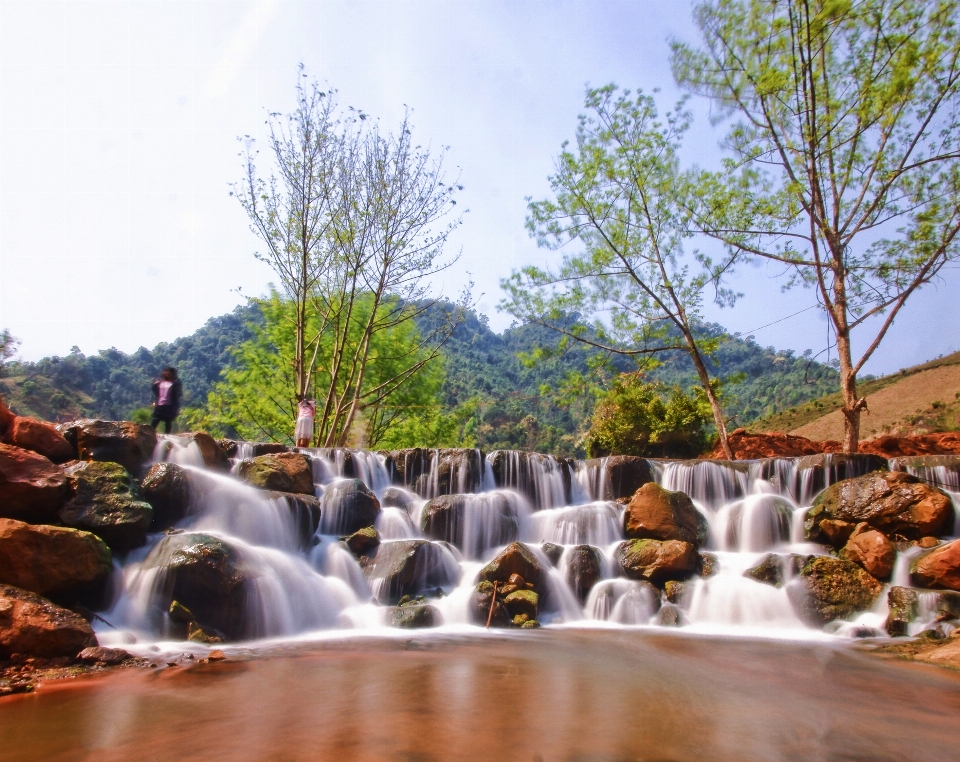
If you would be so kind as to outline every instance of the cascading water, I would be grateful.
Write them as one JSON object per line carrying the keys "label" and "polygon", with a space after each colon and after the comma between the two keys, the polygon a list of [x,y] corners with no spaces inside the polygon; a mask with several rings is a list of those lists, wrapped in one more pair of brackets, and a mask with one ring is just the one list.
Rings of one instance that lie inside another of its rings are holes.
{"label": "cascading water", "polygon": [[[512,451],[418,451],[419,465],[398,474],[387,454],[344,449],[301,449],[310,461],[320,517],[306,499],[245,485],[236,474],[207,470],[197,443],[175,437],[161,437],[153,458],[178,463],[190,477],[191,499],[185,514],[170,530],[149,536],[147,545],[119,560],[113,581],[114,599],[102,616],[116,629],[97,624],[103,643],[185,638],[170,606],[184,584],[179,572],[184,559],[208,557],[237,570],[230,591],[211,588],[191,606],[210,606],[216,629],[234,640],[289,636],[325,630],[382,628],[399,600],[423,595],[445,626],[475,626],[469,612],[480,570],[514,539],[527,544],[541,568],[539,623],[620,626],[682,624],[693,630],[826,636],[802,623],[790,602],[791,568],[785,563],[781,585],[764,584],[743,574],[769,554],[824,553],[823,547],[803,542],[802,520],[818,489],[846,473],[827,457],[813,466],[787,458],[752,462],[648,461],[654,479],[667,489],[687,492],[710,526],[704,549],[716,559],[712,576],[688,580],[667,595],[646,581],[624,578],[616,553],[624,537],[624,506],[609,499],[612,489],[607,459],[585,462]],[[357,489],[380,498],[373,522],[380,545],[372,556],[354,555],[343,540],[352,530],[344,507]],[[946,465],[901,467],[946,489],[960,490],[956,472]],[[891,583],[905,585],[911,553],[900,553]],[[240,442],[234,463],[254,456],[254,446]],[[230,606],[215,608],[220,595]]]}

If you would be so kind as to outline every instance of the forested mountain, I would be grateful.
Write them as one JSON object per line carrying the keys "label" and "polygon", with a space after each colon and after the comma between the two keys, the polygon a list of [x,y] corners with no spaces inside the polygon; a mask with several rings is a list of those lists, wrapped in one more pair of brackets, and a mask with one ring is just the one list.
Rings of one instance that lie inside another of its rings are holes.
{"label": "forested mountain", "polygon": [[[520,448],[569,454],[577,451],[577,440],[587,426],[594,400],[587,392],[562,401],[555,394],[569,373],[587,373],[592,350],[579,344],[535,362],[524,362],[520,356],[539,347],[557,347],[557,335],[548,329],[532,324],[513,327],[498,335],[488,327],[486,317],[469,311],[444,348],[446,379],[443,389],[443,405],[449,409],[466,404],[475,405],[473,435],[478,445],[485,448]],[[151,403],[150,383],[166,364],[177,366],[183,381],[185,407],[203,407],[209,390],[232,359],[230,348],[252,336],[251,324],[262,320],[256,307],[244,306],[209,321],[192,335],[127,354],[112,348],[87,357],[77,350],[64,357],[45,358],[35,363],[17,362],[5,366],[0,392],[16,412],[62,421],[82,415],[111,419],[127,419]],[[836,370],[793,354],[759,346],[754,340],[729,337],[719,325],[701,326],[702,333],[724,338],[712,360],[713,372],[732,382],[725,386],[726,410],[738,426],[834,391],[837,384]],[[660,355],[661,365],[648,373],[649,378],[690,388],[697,380],[686,353],[674,352]],[[634,370],[636,366],[629,359],[617,358],[609,372]],[[441,304],[423,318],[424,330],[446,306]]]}

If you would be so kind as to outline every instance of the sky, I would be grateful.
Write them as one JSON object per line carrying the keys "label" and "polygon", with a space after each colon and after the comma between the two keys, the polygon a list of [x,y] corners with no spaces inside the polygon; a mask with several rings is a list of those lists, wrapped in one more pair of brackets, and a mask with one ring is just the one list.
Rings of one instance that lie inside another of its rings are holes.
{"label": "sky", "polygon": [[[538,248],[525,229],[526,197],[545,198],[555,155],[573,134],[586,86],[612,83],[654,91],[665,109],[680,97],[669,68],[669,40],[696,40],[687,0],[571,1],[422,0],[202,2],[0,0],[0,325],[21,339],[20,358],[31,360],[80,348],[86,355],[112,346],[127,352],[190,334],[206,321],[267,290],[273,274],[252,256],[260,247],[228,186],[242,177],[239,137],[265,138],[267,111],[291,111],[299,64],[326,87],[337,88],[341,104],[358,107],[390,129],[410,108],[416,139],[438,151],[447,146],[445,165],[465,187],[459,204],[469,210],[447,247],[460,260],[434,283],[435,294],[453,297],[471,280],[477,308],[497,331],[510,326],[512,317],[497,311],[500,278],[527,264],[548,265],[558,254]],[[733,310],[709,307],[706,316],[767,346],[827,356],[827,325],[808,290],[781,291],[780,272],[768,266],[746,265],[736,274],[732,285],[745,295]],[[910,302],[865,371],[883,374],[959,349],[956,295],[960,274],[953,270]],[[720,157],[721,129],[710,125],[708,104],[694,103],[695,122],[686,155],[706,165]]]}

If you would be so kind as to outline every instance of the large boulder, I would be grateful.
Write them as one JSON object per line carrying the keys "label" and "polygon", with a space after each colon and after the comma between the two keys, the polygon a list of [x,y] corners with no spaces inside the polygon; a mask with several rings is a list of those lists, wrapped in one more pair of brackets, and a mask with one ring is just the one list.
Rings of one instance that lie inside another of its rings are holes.
{"label": "large boulder", "polygon": [[787,586],[788,596],[798,616],[812,626],[820,626],[837,619],[847,619],[859,612],[870,610],[883,590],[883,585],[858,565],[847,560],[825,556],[810,556],[800,569],[798,578]]}
{"label": "large boulder", "polygon": [[32,451],[44,456],[54,463],[61,464],[75,458],[73,448],[53,424],[17,415],[3,433],[2,439],[4,443]]}
{"label": "large boulder", "polygon": [[57,426],[59,430],[71,445],[78,459],[103,462],[119,463],[131,473],[139,475],[144,464],[151,459],[157,442],[156,432],[149,426],[125,421],[118,422],[82,419]]}
{"label": "large boulder", "polygon": [[247,450],[247,457],[255,457],[260,455],[281,453],[289,451],[288,446],[278,443],[261,443],[241,441],[225,438],[216,441],[218,445],[228,458],[233,458],[240,457],[242,450]]}
{"label": "large boulder", "polygon": [[631,497],[644,485],[655,480],[648,460],[642,457],[626,455],[613,455],[608,457],[584,461],[584,466],[592,481],[592,491],[598,500],[614,500]]}
{"label": "large boulder", "polygon": [[89,624],[80,616],[68,610],[55,605],[37,594],[8,585],[0,585],[0,658],[7,658],[14,653],[45,658],[74,657],[85,648],[97,645],[97,640]]}
{"label": "large boulder", "polygon": [[359,479],[338,479],[325,486],[322,499],[321,534],[349,535],[365,527],[374,525],[380,513],[380,503],[372,491]]}
{"label": "large boulder", "polygon": [[887,463],[885,458],[873,454],[861,453],[822,452],[801,457],[796,464],[797,487],[803,486],[805,493],[812,496],[830,484],[862,476],[871,472],[886,471]]}
{"label": "large boulder", "polygon": [[447,563],[440,546],[424,540],[401,540],[380,543],[373,555],[364,563],[364,572],[369,581],[375,597],[382,603],[396,604],[403,596],[414,596],[424,591],[432,591],[438,588],[449,588],[459,582],[459,568],[454,564]]}
{"label": "large boulder", "polygon": [[472,623],[483,626],[488,625],[497,628],[503,628],[510,627],[512,623],[512,617],[504,604],[503,597],[499,595],[494,596],[494,585],[489,582],[480,582],[472,594],[468,606],[468,615]]}
{"label": "large boulder", "polygon": [[912,560],[910,567],[910,576],[912,584],[919,587],[960,591],[960,539],[934,548],[929,552]]}
{"label": "large boulder", "polygon": [[623,516],[624,534],[628,539],[679,540],[698,547],[706,540],[708,525],[706,518],[697,510],[688,496],[682,492],[675,492],[664,489],[654,482],[648,482],[637,490],[625,510]]}
{"label": "large boulder", "polygon": [[59,511],[59,519],[67,526],[91,532],[103,539],[113,551],[128,550],[142,545],[153,518],[153,510],[150,504],[142,500],[139,488],[128,472],[119,463],[82,461],[66,469],[74,495]]}
{"label": "large boulder", "polygon": [[163,570],[163,584],[157,603],[166,611],[174,601],[185,607],[205,630],[213,630],[230,639],[239,639],[245,635],[244,623],[246,611],[248,573],[238,550],[224,540],[202,533],[168,535],[154,547],[143,563],[143,570],[158,568]]}
{"label": "large boulder", "polygon": [[70,485],[62,470],[42,455],[10,445],[0,444],[0,517],[17,519],[33,523],[42,523],[55,520],[58,511],[70,497]]}
{"label": "large boulder", "polygon": [[839,553],[840,557],[854,562],[860,565],[872,576],[881,580],[888,580],[892,572],[896,558],[896,550],[894,546],[886,536],[877,530],[869,529],[867,523],[860,523]]}
{"label": "large boulder", "polygon": [[497,487],[516,490],[525,496],[533,505],[541,508],[568,505],[570,500],[573,469],[573,461],[551,455],[513,450],[497,450],[490,453],[489,462],[494,481]]}
{"label": "large boulder", "polygon": [[186,451],[186,461],[180,457],[172,459],[218,471],[229,471],[231,466],[227,452],[218,441],[205,432],[187,432],[175,435],[171,435],[162,441],[157,449],[156,460],[164,460],[171,459],[169,453],[178,449]]}
{"label": "large boulder", "polygon": [[545,578],[545,572],[537,556],[525,545],[519,542],[512,542],[478,573],[478,581],[499,582],[501,586],[507,583],[512,575],[516,574],[523,578],[526,582],[532,584],[535,591],[541,592],[541,585]]}
{"label": "large boulder", "polygon": [[299,493],[289,493],[273,492],[267,494],[275,499],[282,500],[292,516],[297,536],[302,547],[307,548],[312,540],[319,526],[322,514],[321,502],[316,496]]}
{"label": "large boulder", "polygon": [[142,498],[153,507],[152,531],[158,531],[171,527],[186,516],[189,508],[191,496],[191,485],[186,470],[174,463],[162,462],[151,466],[141,483]]}
{"label": "large boulder", "polygon": [[82,600],[96,605],[112,568],[110,551],[104,542],[93,534],[64,527],[38,526],[10,519],[0,519],[0,584],[6,584],[66,603]]}
{"label": "large boulder", "polygon": [[804,526],[806,539],[840,547],[844,545],[857,524],[863,522],[889,536],[910,539],[943,535],[952,529],[954,513],[951,499],[940,490],[930,486],[911,475],[899,472],[876,472],[833,484],[818,496],[806,516]]}
{"label": "large boulder", "polygon": [[421,516],[421,529],[428,538],[450,542],[470,557],[475,557],[485,549],[501,546],[517,539],[519,535],[519,518],[516,511],[515,497],[500,491],[473,495],[444,495],[432,499],[424,506]]}
{"label": "large boulder", "polygon": [[589,545],[580,545],[570,549],[566,556],[566,580],[579,599],[583,604],[594,585],[603,578],[602,558],[599,549]]}
{"label": "large boulder", "polygon": [[504,596],[503,603],[511,619],[512,623],[519,626],[525,622],[538,619],[539,595],[531,590],[515,590]]}
{"label": "large boulder", "polygon": [[615,556],[626,577],[637,580],[645,580],[659,586],[669,580],[683,580],[697,573],[700,565],[700,559],[695,547],[690,543],[678,540],[661,541],[650,539],[636,539],[621,543],[615,552]]}
{"label": "large boulder", "polygon": [[[482,454],[478,449],[450,448],[446,449],[408,448],[386,453],[388,466],[393,474],[394,481],[412,489],[421,495],[432,496],[479,491],[485,465]],[[354,475],[345,470],[343,475]]]}
{"label": "large boulder", "polygon": [[294,452],[261,455],[241,462],[238,471],[240,478],[252,485],[266,490],[307,494],[314,495],[314,488],[311,461],[305,454]]}

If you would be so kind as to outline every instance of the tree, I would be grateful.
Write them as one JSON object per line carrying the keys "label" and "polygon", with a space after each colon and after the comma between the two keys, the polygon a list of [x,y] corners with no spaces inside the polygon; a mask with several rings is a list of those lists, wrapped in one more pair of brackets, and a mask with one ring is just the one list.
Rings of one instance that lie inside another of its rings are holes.
{"label": "tree", "polygon": [[[429,306],[428,281],[457,260],[444,257],[444,247],[451,232],[462,222],[455,213],[455,195],[463,187],[446,181],[442,158],[414,142],[408,117],[403,120],[398,133],[384,132],[362,112],[343,118],[331,93],[303,82],[302,66],[295,111],[288,116],[269,115],[271,157],[277,174],[264,181],[258,173],[254,143],[246,138],[245,180],[234,189],[250,219],[252,228],[267,245],[267,254],[257,255],[277,272],[283,297],[294,307],[281,315],[293,325],[292,350],[279,352],[292,363],[289,382],[294,400],[319,396],[316,440],[325,446],[344,445],[359,415],[373,411],[434,360],[462,316],[462,308],[450,313],[452,319],[420,337],[420,344],[391,356],[392,375],[380,377],[377,385],[368,384],[368,366],[375,357],[381,370],[387,365],[382,335],[416,331],[413,321]],[[459,307],[470,298],[466,290]],[[375,431],[379,419],[370,419]]]}
{"label": "tree", "polygon": [[311,299],[334,267],[333,252],[328,244],[327,233],[337,213],[330,193],[339,179],[344,139],[343,129],[337,118],[337,107],[332,93],[321,90],[317,84],[305,85],[302,67],[297,86],[297,108],[285,117],[275,113],[269,114],[269,145],[279,179],[273,174],[264,180],[257,170],[255,141],[248,136],[244,140],[244,179],[233,186],[233,191],[250,219],[251,229],[266,245],[266,252],[254,255],[270,266],[278,277],[283,294],[296,306],[291,317],[294,326],[293,387],[297,400],[304,399],[311,387],[312,357],[318,347],[319,333],[308,337],[306,329]]}
{"label": "tree", "polygon": [[[694,14],[704,42],[700,47],[674,43],[673,70],[679,83],[721,105],[720,116],[734,119],[726,142],[733,154],[720,173],[701,172],[696,180],[703,194],[690,208],[700,229],[736,253],[764,258],[792,267],[791,282],[813,286],[835,335],[845,424],[844,449],[852,453],[858,449],[860,417],[868,402],[857,394],[857,376],[880,343],[909,297],[936,277],[957,252],[957,234],[960,229],[960,122],[960,43],[957,26],[957,3],[944,0],[716,0],[699,4]],[[852,345],[855,330],[865,348],[857,357]]]}
{"label": "tree", "polygon": [[[224,369],[221,380],[214,385],[208,398],[207,411],[187,410],[190,425],[203,427],[228,435],[257,440],[292,441],[292,423],[298,401],[293,393],[295,321],[290,317],[298,308],[296,303],[276,295],[260,304],[264,321],[251,322],[252,337],[233,348],[233,362]],[[422,340],[413,323],[405,322],[373,335],[366,368],[364,387],[359,394],[363,404],[351,430],[355,444],[374,447],[395,429],[414,429],[435,414],[444,375],[442,362],[421,346]],[[335,346],[333,335],[329,332],[321,334],[316,355],[319,366],[328,367]],[[386,383],[397,376],[397,357],[414,360],[420,369],[399,384]],[[348,351],[353,352],[362,338],[361,322],[351,334]],[[308,312],[307,335],[317,332],[317,316]],[[373,305],[369,296],[357,308],[362,317]]]}
{"label": "tree", "polygon": [[15,356],[21,340],[12,335],[8,329],[2,329],[0,332],[0,379],[5,375],[5,369],[8,364]]}
{"label": "tree", "polygon": [[715,264],[702,254],[687,255],[683,247],[689,236],[690,215],[683,197],[691,192],[679,167],[677,152],[690,118],[681,105],[660,122],[654,98],[609,86],[587,90],[585,106],[592,113],[580,115],[574,151],[565,143],[549,182],[556,198],[529,204],[528,228],[540,245],[556,249],[576,240],[583,246],[583,252],[565,256],[557,269],[526,267],[501,283],[508,295],[500,307],[524,320],[551,327],[569,339],[584,343],[604,353],[646,358],[658,352],[681,348],[689,354],[709,404],[724,451],[732,459],[723,412],[704,358],[716,348],[716,340],[697,331],[705,291],[712,286],[718,303],[731,304],[735,296],[719,284],[729,262]]}
{"label": "tree", "polygon": [[609,388],[600,398],[594,410],[590,428],[583,440],[590,457],[601,457],[612,454],[686,458],[695,457],[703,452],[707,444],[706,427],[711,417],[710,406],[702,392],[689,397],[678,385],[670,388],[660,383],[646,383],[641,373],[618,375]]}

